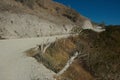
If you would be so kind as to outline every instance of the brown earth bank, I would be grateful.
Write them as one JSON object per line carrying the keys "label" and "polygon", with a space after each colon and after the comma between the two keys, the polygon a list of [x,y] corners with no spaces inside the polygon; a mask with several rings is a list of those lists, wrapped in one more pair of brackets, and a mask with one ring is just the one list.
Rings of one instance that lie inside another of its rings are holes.
{"label": "brown earth bank", "polygon": [[45,54],[43,54],[41,60],[39,60],[40,62],[42,61],[45,66],[53,71],[57,73],[66,65],[66,63],[75,52],[78,51],[82,52],[82,54],[80,54],[70,66],[63,74],[58,77],[57,76],[58,80],[119,80],[120,78],[120,62],[119,64],[120,58],[120,27],[106,27],[106,31],[101,33],[97,33],[90,30],[85,30],[80,33],[79,36],[70,37],[66,39],[62,39],[58,40],[54,43],[53,42],[47,50]]}

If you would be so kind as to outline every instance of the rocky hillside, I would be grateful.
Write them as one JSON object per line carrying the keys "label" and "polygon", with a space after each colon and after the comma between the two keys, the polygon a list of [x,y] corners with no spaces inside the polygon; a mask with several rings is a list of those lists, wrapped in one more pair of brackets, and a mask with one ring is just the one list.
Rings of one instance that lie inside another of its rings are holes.
{"label": "rocky hillside", "polygon": [[72,33],[71,30],[77,27],[77,28],[86,29],[92,29],[96,31],[102,31],[105,29],[97,28],[96,29],[97,25],[93,26],[90,20],[82,16],[78,13],[72,9],[69,8],[65,6],[58,3],[54,2],[50,0],[6,0],[1,0],[0,3],[0,34],[1,38],[19,38],[32,37],[36,37],[47,36],[56,35]]}
{"label": "rocky hillside", "polygon": [[107,27],[105,29],[98,25],[93,23],[88,19],[75,11],[63,5],[58,3],[51,0],[0,0],[0,56],[0,80],[120,80],[120,63],[119,65],[120,57],[120,26],[115,27],[113,26]]}

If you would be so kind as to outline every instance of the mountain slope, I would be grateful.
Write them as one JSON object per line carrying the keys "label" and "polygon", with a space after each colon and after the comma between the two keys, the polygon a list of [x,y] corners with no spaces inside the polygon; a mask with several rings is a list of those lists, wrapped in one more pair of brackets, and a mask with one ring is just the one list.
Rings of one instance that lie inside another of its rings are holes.
{"label": "mountain slope", "polygon": [[120,37],[119,39],[120,31],[120,27],[107,27],[106,30],[100,26],[93,24],[90,20],[76,12],[76,11],[56,2],[54,2],[51,0],[0,0],[0,40],[0,78],[2,80],[55,80],[53,79],[62,80],[109,80],[111,79],[116,80],[120,79],[119,67],[120,69],[119,61],[120,57],[119,52],[120,54]]}
{"label": "mountain slope", "polygon": [[65,79],[70,80],[107,80],[111,79],[115,80],[119,80],[120,79],[119,74],[120,76],[120,67],[119,63],[120,59],[120,36],[119,38],[120,32],[120,27],[107,27],[105,32],[99,33],[94,32],[90,30],[86,30],[80,33],[82,34],[78,35],[80,36],[70,37],[66,39],[61,39],[52,44],[51,45],[47,50],[47,52],[43,55],[42,56],[43,60],[42,61],[45,66],[53,71],[57,73],[61,70],[62,70],[66,63],[75,52],[78,51],[82,52],[82,54],[80,54],[66,71],[61,75],[58,78],[61,80]]}
{"label": "mountain slope", "polygon": [[11,0],[5,1],[7,0],[1,0],[0,3],[0,12],[1,10],[0,17],[0,34],[1,38],[20,38],[31,37],[35,37],[48,36],[57,34],[64,34],[71,33],[71,30],[77,27],[78,27],[81,29],[90,29],[101,32],[102,31],[104,31],[104,29],[100,28],[95,28],[98,26],[93,26],[90,20],[84,17],[75,11],[69,8],[58,3],[54,2],[50,0],[15,0]]}

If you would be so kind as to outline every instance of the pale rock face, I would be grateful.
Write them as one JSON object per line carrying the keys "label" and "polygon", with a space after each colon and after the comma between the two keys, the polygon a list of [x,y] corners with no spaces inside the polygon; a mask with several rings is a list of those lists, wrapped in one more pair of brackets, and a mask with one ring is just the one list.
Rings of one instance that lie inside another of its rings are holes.
{"label": "pale rock face", "polygon": [[90,21],[89,20],[85,20],[82,27],[84,29],[92,29],[93,27]]}
{"label": "pale rock face", "polygon": [[70,29],[71,30],[73,26],[71,24],[63,26],[63,24],[59,24],[45,20],[34,15],[26,14],[22,14],[6,13],[0,13],[0,36],[2,36],[4,38],[18,38],[33,37],[51,36],[53,35],[66,34],[70,33]]}
{"label": "pale rock face", "polygon": [[[25,14],[20,13],[18,14],[6,12],[1,12],[0,15],[0,37],[5,38],[25,38],[38,37],[49,36],[56,35],[67,34],[71,33],[72,28],[74,27],[72,23],[70,24],[61,24],[63,23],[59,24],[42,18],[39,18],[38,16],[27,14],[23,13]],[[83,24],[82,28],[85,29],[90,29],[97,32],[101,32],[105,30],[105,29],[100,28],[96,26],[93,26],[91,22],[89,21],[91,20],[86,19],[88,20],[83,21],[83,23],[81,24]]]}
{"label": "pale rock face", "polygon": [[95,27],[94,25],[92,30],[98,32],[102,32],[106,30],[100,26],[95,25]]}
{"label": "pale rock face", "polygon": [[88,20],[84,21],[82,28],[85,29],[90,29],[96,32],[102,32],[106,30],[104,29],[100,26],[95,25],[93,26],[91,22],[89,21],[91,20]]}

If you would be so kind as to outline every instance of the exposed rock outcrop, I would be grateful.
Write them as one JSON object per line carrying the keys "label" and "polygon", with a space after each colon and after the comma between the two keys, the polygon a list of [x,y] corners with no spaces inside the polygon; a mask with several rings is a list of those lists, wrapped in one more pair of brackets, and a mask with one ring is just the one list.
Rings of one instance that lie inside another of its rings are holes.
{"label": "exposed rock outcrop", "polygon": [[[62,5],[58,3],[56,3],[50,0],[37,0],[33,2],[32,1],[34,0],[25,0],[27,1],[21,0],[9,0],[7,1],[4,0],[0,1],[0,12],[1,10],[0,17],[0,36],[3,38],[17,38],[34,37],[38,37],[47,36],[63,34],[67,34],[71,33],[71,30],[77,26],[78,27],[82,29],[91,29],[98,32],[104,31],[105,30],[101,28],[97,28],[97,26],[93,26],[90,20],[83,16],[73,10]],[[32,9],[30,6],[31,4],[33,7]]]}

